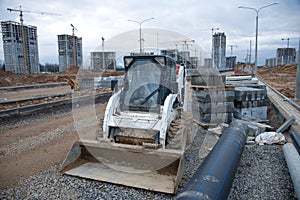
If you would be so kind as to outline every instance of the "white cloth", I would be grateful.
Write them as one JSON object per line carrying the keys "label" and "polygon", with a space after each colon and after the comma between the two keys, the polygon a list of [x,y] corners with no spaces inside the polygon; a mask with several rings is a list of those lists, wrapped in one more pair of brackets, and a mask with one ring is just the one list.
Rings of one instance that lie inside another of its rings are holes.
{"label": "white cloth", "polygon": [[284,144],[286,141],[285,137],[282,133],[272,132],[265,132],[260,134],[255,138],[255,142],[260,145],[269,144]]}

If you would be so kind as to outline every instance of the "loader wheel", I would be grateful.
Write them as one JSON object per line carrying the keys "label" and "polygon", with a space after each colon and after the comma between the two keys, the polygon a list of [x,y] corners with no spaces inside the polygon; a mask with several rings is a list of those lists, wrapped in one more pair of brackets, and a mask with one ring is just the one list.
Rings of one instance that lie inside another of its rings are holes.
{"label": "loader wheel", "polygon": [[181,114],[179,114],[179,117],[173,121],[171,123],[167,133],[166,144],[166,148],[169,149],[181,150],[183,146],[183,132],[184,128],[182,127],[182,123]]}
{"label": "loader wheel", "polygon": [[191,127],[192,125],[192,121],[191,114],[185,113],[183,113],[178,116],[180,117],[173,121],[172,121],[168,130],[167,135],[166,148],[168,149],[183,150],[191,144],[192,140],[193,140]]}

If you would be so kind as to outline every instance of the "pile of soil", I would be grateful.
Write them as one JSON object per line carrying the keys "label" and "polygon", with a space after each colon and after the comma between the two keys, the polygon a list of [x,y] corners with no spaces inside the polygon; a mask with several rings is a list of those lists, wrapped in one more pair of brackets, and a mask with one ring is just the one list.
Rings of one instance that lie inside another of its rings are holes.
{"label": "pile of soil", "polygon": [[287,97],[290,98],[294,98],[296,82],[296,80],[297,64],[294,65],[291,64],[287,65],[275,66],[271,67],[267,66],[260,68],[258,68],[258,77],[262,80],[269,84]]}
{"label": "pile of soil", "polygon": [[77,66],[69,66],[65,71],[64,73],[74,74],[78,74],[77,73],[80,68]]}
{"label": "pile of soil", "polygon": [[124,72],[119,72],[111,70],[99,71],[95,72],[90,70],[85,69],[81,69],[77,66],[70,66],[63,72],[58,73],[54,74],[39,74],[21,75],[13,73],[14,72],[4,71],[0,70],[0,87],[15,86],[26,85],[30,85],[46,83],[61,82],[65,82],[65,79],[74,78],[72,79],[81,78],[106,77],[111,76],[117,76],[124,75]]}
{"label": "pile of soil", "polygon": [[124,72],[111,70],[106,70],[102,73],[102,77],[116,76],[120,76],[124,75]]}

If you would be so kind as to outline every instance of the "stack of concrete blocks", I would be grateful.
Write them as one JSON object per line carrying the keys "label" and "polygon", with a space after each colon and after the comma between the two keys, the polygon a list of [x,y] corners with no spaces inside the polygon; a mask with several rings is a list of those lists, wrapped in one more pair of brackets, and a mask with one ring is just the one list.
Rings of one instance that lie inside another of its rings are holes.
{"label": "stack of concrete blocks", "polygon": [[262,121],[267,120],[267,103],[266,105],[267,93],[266,88],[261,85],[257,85],[257,88],[251,87],[236,87],[235,90],[235,97],[234,104],[235,108],[234,117],[238,119],[248,120],[253,121]]}
{"label": "stack of concrete blocks", "polygon": [[214,126],[220,123],[229,123],[232,121],[234,109],[234,92],[233,87],[229,88],[225,86],[225,76],[221,75],[217,72],[205,69],[207,70],[199,73],[195,73],[191,76],[192,94],[192,101],[193,119],[199,124],[205,126]]}

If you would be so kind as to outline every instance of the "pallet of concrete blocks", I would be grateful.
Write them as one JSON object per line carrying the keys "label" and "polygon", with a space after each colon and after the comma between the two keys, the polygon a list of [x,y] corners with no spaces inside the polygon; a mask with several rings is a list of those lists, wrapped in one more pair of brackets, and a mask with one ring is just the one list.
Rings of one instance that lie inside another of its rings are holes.
{"label": "pallet of concrete blocks", "polygon": [[193,118],[196,123],[204,127],[216,126],[220,123],[229,123],[232,121],[234,109],[234,87],[230,86],[219,87],[213,86],[198,86],[192,85],[192,102]]}
{"label": "pallet of concrete blocks", "polygon": [[234,117],[240,119],[249,120],[267,120],[267,92],[265,88],[240,87],[236,87],[234,91],[235,93],[235,97],[234,104],[235,108]]}
{"label": "pallet of concrete blocks", "polygon": [[220,74],[218,70],[211,68],[201,68],[197,69],[194,69],[191,73],[190,71],[191,85],[202,86],[213,86],[224,87],[226,83],[226,75],[224,75]]}

